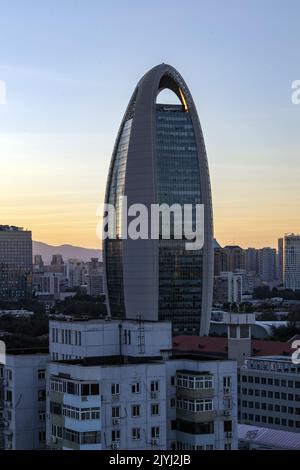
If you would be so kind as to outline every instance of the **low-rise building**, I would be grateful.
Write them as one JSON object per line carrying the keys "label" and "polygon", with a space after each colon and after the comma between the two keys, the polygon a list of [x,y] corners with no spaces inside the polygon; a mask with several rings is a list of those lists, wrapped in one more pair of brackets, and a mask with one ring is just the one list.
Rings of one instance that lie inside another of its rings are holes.
{"label": "low-rise building", "polygon": [[239,450],[300,450],[300,435],[297,433],[286,431],[270,429],[262,427],[248,425],[242,424],[238,424]]}

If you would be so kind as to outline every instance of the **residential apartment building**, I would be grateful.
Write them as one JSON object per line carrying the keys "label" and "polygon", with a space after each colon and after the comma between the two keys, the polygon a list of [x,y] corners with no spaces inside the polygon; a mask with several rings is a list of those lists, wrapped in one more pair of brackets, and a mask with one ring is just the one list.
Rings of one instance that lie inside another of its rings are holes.
{"label": "residential apartment building", "polygon": [[263,282],[271,282],[277,280],[277,254],[276,249],[271,248],[263,248],[258,250],[259,270],[259,274]]}
{"label": "residential apartment building", "polygon": [[284,284],[285,288],[293,290],[300,290],[300,235],[291,234],[285,236],[283,240],[283,268]]}
{"label": "residential apartment building", "polygon": [[[51,320],[50,348],[52,361],[48,364],[48,385],[47,410],[49,417],[47,424],[47,446],[54,449],[145,449],[160,450],[171,449],[188,450],[237,449],[237,378],[235,361],[217,360],[211,356],[180,354],[172,355],[171,322],[117,321],[100,321],[67,322]],[[76,341],[82,344],[67,344]]]}
{"label": "residential apartment building", "polygon": [[1,402],[0,419],[0,441],[4,450],[22,450],[45,449],[46,442],[46,366],[49,356],[47,352],[30,349],[10,351],[6,355],[6,365],[0,365],[0,398]]}

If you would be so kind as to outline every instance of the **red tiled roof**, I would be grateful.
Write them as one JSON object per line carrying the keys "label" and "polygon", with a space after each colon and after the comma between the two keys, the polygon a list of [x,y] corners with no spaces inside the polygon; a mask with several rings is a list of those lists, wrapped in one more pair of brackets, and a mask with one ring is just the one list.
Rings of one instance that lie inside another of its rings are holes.
{"label": "red tiled roof", "polygon": [[[228,342],[227,338],[219,337],[205,337],[182,335],[173,337],[173,347],[175,351],[184,352],[194,352],[227,354],[228,346]],[[291,347],[291,342],[286,342],[259,340],[252,340],[252,356],[285,355],[291,355],[294,350]]]}

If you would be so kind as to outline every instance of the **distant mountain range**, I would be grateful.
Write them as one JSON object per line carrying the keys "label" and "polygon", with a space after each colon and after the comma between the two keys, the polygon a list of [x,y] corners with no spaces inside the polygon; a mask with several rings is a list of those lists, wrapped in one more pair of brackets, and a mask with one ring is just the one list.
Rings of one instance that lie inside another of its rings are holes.
{"label": "distant mountain range", "polygon": [[91,249],[69,245],[64,245],[54,246],[44,243],[36,241],[33,241],[33,255],[38,254],[42,255],[43,259],[45,263],[49,263],[51,260],[53,254],[61,254],[64,260],[68,259],[73,258],[79,259],[84,261],[88,261],[92,258],[99,258],[99,260],[102,260],[102,249]]}

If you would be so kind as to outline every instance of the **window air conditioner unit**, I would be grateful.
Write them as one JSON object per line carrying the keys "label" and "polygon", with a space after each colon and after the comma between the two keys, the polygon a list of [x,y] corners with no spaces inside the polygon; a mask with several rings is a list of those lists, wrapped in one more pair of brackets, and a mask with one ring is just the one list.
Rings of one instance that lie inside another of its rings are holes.
{"label": "window air conditioner unit", "polygon": [[230,416],[230,410],[224,410],[224,415],[226,416]]}
{"label": "window air conditioner unit", "polygon": [[231,388],[229,387],[225,387],[224,390],[224,394],[230,394],[231,392]]}
{"label": "window air conditioner unit", "polygon": [[232,438],[233,437],[232,432],[227,432],[226,435],[227,438]]}
{"label": "window air conditioner unit", "polygon": [[152,439],[151,442],[152,447],[153,446],[157,446],[158,444],[158,439]]}
{"label": "window air conditioner unit", "polygon": [[119,449],[119,443],[118,442],[114,442],[113,444],[112,442],[112,449]]}
{"label": "window air conditioner unit", "polygon": [[120,424],[119,418],[113,418],[112,420],[112,424],[115,426]]}
{"label": "window air conditioner unit", "polygon": [[155,392],[151,392],[151,399],[156,399],[157,397],[157,393]]}

